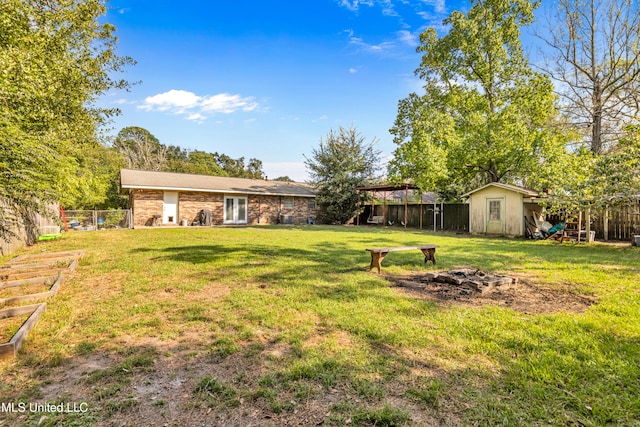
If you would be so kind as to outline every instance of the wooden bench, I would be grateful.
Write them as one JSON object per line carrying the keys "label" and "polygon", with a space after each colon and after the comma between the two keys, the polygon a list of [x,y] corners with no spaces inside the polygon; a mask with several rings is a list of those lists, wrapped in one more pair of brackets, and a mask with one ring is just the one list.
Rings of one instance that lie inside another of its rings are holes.
{"label": "wooden bench", "polygon": [[379,275],[381,272],[381,264],[386,255],[390,252],[399,251],[412,250],[417,249],[421,250],[425,257],[425,263],[430,260],[435,266],[436,262],[436,258],[435,254],[437,245],[430,244],[426,245],[407,246],[399,247],[375,248],[367,248],[366,250],[371,253],[371,257],[370,270],[377,266]]}

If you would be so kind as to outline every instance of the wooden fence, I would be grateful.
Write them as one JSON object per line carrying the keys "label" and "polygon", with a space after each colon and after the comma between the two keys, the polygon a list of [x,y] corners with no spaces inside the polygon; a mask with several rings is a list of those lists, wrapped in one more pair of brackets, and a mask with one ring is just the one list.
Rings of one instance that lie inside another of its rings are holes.
{"label": "wooden fence", "polygon": [[[37,240],[39,235],[51,233],[56,229],[58,233],[60,231],[58,219],[47,218],[39,214],[31,214],[30,224],[24,224],[22,220],[15,215],[4,203],[0,203],[0,209],[2,209],[3,220],[14,235],[9,236],[5,239],[0,236],[0,256],[10,255],[21,248],[25,246],[34,244]],[[49,208],[54,212],[58,212],[58,206],[53,205]],[[48,230],[44,233],[43,234],[43,230]]]}
{"label": "wooden fence", "polygon": [[596,232],[596,238],[600,239],[615,240],[620,240],[625,241],[632,240],[634,235],[640,235],[640,200],[634,203],[624,206],[613,208],[607,211],[596,212],[593,216],[593,222],[590,228]]}
{"label": "wooden fence", "polygon": [[[468,231],[469,223],[469,205],[462,203],[446,203],[442,204],[411,204],[407,205],[406,216],[406,226],[410,228],[416,228],[428,230]],[[373,215],[371,212],[371,206],[365,206],[363,214],[360,217],[360,225],[367,225],[367,219],[376,216],[384,217],[384,222],[385,226],[402,227],[405,220],[405,204],[384,204],[382,205],[375,205]]]}

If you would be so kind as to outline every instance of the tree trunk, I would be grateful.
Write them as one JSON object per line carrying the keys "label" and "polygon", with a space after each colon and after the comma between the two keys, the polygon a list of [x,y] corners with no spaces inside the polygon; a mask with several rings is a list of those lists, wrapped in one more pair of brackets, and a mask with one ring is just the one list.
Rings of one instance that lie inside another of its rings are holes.
{"label": "tree trunk", "polygon": [[593,92],[593,108],[592,127],[591,150],[593,153],[598,155],[602,153],[603,149],[602,144],[602,122],[603,118],[602,91],[600,83],[597,79],[594,83]]}

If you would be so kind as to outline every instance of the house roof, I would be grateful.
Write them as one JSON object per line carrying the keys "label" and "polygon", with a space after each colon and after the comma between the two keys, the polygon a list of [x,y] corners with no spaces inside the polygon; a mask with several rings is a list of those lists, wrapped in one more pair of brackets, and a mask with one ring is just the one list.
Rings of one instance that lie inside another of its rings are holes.
{"label": "house roof", "polygon": [[515,192],[519,193],[527,197],[535,198],[539,196],[539,193],[533,190],[528,189],[512,185],[500,183],[493,182],[483,186],[466,193],[461,196],[464,197],[468,197],[473,194],[489,187],[496,187]]}
{"label": "house roof", "polygon": [[417,185],[409,183],[402,183],[404,184],[392,185],[378,185],[355,188],[359,191],[372,192],[374,195],[373,199],[387,201],[404,203],[406,198],[410,203],[418,202],[421,197],[423,203],[427,203],[432,204],[436,202],[437,194],[433,192],[421,192]]}
{"label": "house roof", "polygon": [[408,183],[403,183],[396,185],[378,185],[361,187],[357,187],[356,190],[363,191],[391,191],[411,189],[418,189],[418,186]]}
{"label": "house roof", "polygon": [[315,198],[315,193],[310,185],[303,183],[275,181],[264,180],[178,173],[146,171],[142,170],[122,169],[120,173],[120,183],[121,191],[137,189],[142,189],[176,191],[194,191],[216,193],[228,193],[260,195],[271,195],[304,197]]}

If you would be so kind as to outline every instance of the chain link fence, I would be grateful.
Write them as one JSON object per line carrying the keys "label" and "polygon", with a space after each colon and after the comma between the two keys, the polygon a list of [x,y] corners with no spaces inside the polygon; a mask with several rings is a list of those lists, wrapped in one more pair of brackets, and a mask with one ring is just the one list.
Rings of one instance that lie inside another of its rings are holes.
{"label": "chain link fence", "polygon": [[121,228],[132,228],[132,214],[130,209],[122,210],[68,210],[64,211],[66,223],[69,230],[82,231]]}

